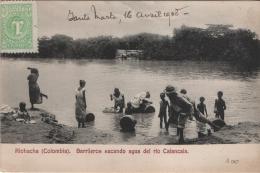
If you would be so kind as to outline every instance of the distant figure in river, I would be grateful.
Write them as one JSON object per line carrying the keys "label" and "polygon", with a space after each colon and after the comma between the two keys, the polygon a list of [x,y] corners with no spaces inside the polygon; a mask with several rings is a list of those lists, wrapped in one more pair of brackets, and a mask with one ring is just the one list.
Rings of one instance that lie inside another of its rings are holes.
{"label": "distant figure in river", "polygon": [[79,83],[80,86],[76,89],[76,91],[75,98],[76,96],[75,111],[76,119],[78,123],[78,128],[81,128],[79,127],[85,128],[86,112],[87,105],[86,104],[86,98],[85,94],[86,96],[85,86],[86,82],[84,80],[80,80]]}
{"label": "distant figure in river", "polygon": [[24,119],[25,123],[29,122],[31,119],[31,118],[26,108],[26,103],[22,102],[20,102],[19,105],[18,115],[17,118],[22,119]]}
{"label": "distant figure in river", "polygon": [[223,97],[223,93],[224,92],[220,91],[217,93],[218,99],[215,100],[214,111],[216,118],[220,118],[221,119],[224,121],[224,111],[226,110],[226,106],[225,101],[221,98]]}
{"label": "distant figure in river", "polygon": [[117,87],[116,89],[115,87],[114,92],[114,93],[110,95],[111,102],[113,99],[114,101],[114,108],[116,111],[119,107],[119,111],[117,112],[122,113],[124,108],[125,108],[125,100],[124,96]]}
{"label": "distant figure in river", "polygon": [[44,98],[48,99],[48,96],[42,93],[41,94],[40,88],[37,82],[39,75],[38,69],[34,68],[27,67],[29,68],[26,69],[29,69],[31,73],[29,74],[27,78],[29,87],[29,94],[31,106],[31,109],[34,109],[34,104],[41,104],[42,102],[42,97],[46,97]]}
{"label": "distant figure in river", "polygon": [[127,106],[125,110],[125,115],[132,115],[133,114],[133,110],[131,102],[129,102],[128,101]]}
{"label": "distant figure in river", "polygon": [[160,119],[160,126],[161,130],[163,126],[162,125],[164,121],[165,127],[166,129],[167,125],[167,111],[169,108],[169,104],[167,100],[165,100],[165,93],[161,93],[160,96],[161,99],[160,104],[160,108],[158,116]]}

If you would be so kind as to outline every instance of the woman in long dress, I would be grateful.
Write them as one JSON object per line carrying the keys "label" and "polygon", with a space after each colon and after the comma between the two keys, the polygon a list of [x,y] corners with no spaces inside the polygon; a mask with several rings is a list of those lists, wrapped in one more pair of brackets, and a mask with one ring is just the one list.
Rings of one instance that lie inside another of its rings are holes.
{"label": "woman in long dress", "polygon": [[48,98],[48,96],[42,93],[41,94],[40,88],[37,82],[39,75],[38,69],[34,68],[32,68],[28,67],[28,69],[32,72],[28,75],[27,80],[28,80],[29,92],[29,96],[31,105],[31,109],[34,109],[34,104],[41,104],[42,102],[42,97]]}
{"label": "woman in long dress", "polygon": [[85,95],[86,91],[85,90],[85,86],[86,82],[84,80],[80,80],[79,84],[81,85],[76,89],[76,93],[75,95],[76,99],[75,108],[75,113],[76,119],[78,123],[78,128],[83,127],[81,128],[85,128],[86,114],[86,107],[87,107],[86,103],[86,99]]}

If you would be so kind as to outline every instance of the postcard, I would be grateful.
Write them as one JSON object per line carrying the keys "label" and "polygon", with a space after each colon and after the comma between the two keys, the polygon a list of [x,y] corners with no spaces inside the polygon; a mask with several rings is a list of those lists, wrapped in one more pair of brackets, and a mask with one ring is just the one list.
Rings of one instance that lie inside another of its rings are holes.
{"label": "postcard", "polygon": [[1,123],[0,172],[188,172],[259,172],[260,150],[260,97],[259,93],[260,81],[260,10],[260,2],[256,1],[1,1],[0,80],[0,111]]}

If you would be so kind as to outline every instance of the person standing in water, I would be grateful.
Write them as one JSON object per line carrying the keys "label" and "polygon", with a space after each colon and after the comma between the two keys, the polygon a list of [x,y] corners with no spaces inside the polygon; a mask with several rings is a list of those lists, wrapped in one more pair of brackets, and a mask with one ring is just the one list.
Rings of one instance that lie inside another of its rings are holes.
{"label": "person standing in water", "polygon": [[206,119],[208,117],[206,105],[204,104],[205,98],[204,97],[200,97],[200,102],[197,106],[197,108],[202,114],[206,116]]}
{"label": "person standing in water", "polygon": [[[191,102],[190,102],[180,94],[178,94],[174,86],[169,85],[167,86],[166,87],[165,92],[170,101],[169,113],[169,117],[177,117],[177,134],[179,137],[179,142],[180,144],[184,143],[184,130],[186,122],[188,117],[190,117],[193,111],[192,104]],[[168,122],[166,129],[168,131],[169,124]]]}
{"label": "person standing in water", "polygon": [[87,105],[86,104],[86,93],[85,86],[86,82],[84,80],[80,80],[79,82],[79,86],[76,90],[75,99],[76,97],[75,110],[76,119],[78,123],[78,128],[85,128],[86,112]]}
{"label": "person standing in water", "polygon": [[34,104],[41,104],[42,102],[42,97],[46,97],[44,98],[48,99],[48,96],[42,93],[41,94],[40,88],[37,82],[39,76],[39,72],[38,69],[34,68],[27,67],[29,68],[26,69],[30,70],[31,73],[29,74],[27,78],[28,82],[29,90],[29,96],[31,105],[31,109],[34,109]]}
{"label": "person standing in water", "polygon": [[[198,137],[200,137],[204,136],[206,132],[209,134],[211,134],[211,131],[209,126],[208,125],[208,124],[200,122],[201,121],[197,121],[198,135]],[[204,97],[200,97],[200,102],[201,103],[197,104],[197,109],[201,114],[203,116],[206,118],[208,118],[207,107],[206,109],[206,104],[204,103],[205,99]]]}
{"label": "person standing in water", "polygon": [[166,129],[167,125],[167,109],[169,108],[169,104],[167,100],[165,100],[165,93],[161,93],[160,96],[161,99],[160,104],[160,108],[158,117],[160,118],[160,127],[162,130],[162,126],[164,120],[165,127]]}
{"label": "person standing in water", "polygon": [[223,120],[224,122],[224,111],[226,110],[226,106],[225,101],[221,98],[223,97],[223,93],[224,92],[220,91],[217,93],[218,99],[215,100],[214,111],[216,119],[217,118],[219,118]]}
{"label": "person standing in water", "polygon": [[119,111],[117,112],[122,113],[124,108],[125,108],[125,100],[124,96],[117,87],[116,89],[115,87],[114,92],[114,93],[110,95],[111,102],[113,99],[114,101],[114,108],[116,111],[119,107]]}
{"label": "person standing in water", "polygon": [[129,102],[128,101],[127,106],[125,110],[125,115],[132,115],[133,114],[133,110],[131,102]]}

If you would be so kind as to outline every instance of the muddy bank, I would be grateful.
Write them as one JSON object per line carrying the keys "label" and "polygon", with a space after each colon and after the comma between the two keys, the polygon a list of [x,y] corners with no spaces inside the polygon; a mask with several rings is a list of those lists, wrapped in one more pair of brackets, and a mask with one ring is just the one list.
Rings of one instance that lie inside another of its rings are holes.
{"label": "muddy bank", "polygon": [[[250,143],[254,144],[256,143],[260,143],[260,123],[258,122],[241,122],[236,125],[232,126],[228,125],[225,126],[220,130],[208,136],[200,137],[202,138],[191,139],[187,139],[185,140],[185,144],[243,144]],[[149,139],[146,143],[147,144],[177,144],[177,140],[176,136],[172,136],[171,135],[167,136],[160,136],[153,138]]]}
{"label": "muddy bank", "polygon": [[40,109],[32,111],[30,110],[28,111],[34,123],[19,122],[15,120],[15,113],[0,114],[1,116],[1,143],[67,143],[74,137],[74,132],[73,128],[59,124],[57,120],[55,120],[55,115],[49,113],[43,110]]}
{"label": "muddy bank", "polygon": [[[79,129],[75,127],[70,127],[65,125],[59,124],[54,115],[50,114],[42,109],[31,111],[30,109],[29,112],[35,122],[35,124],[21,122],[17,122],[13,116],[13,113],[7,114],[1,114],[1,143],[53,143],[86,144],[149,144],[153,145],[166,144],[178,144],[178,140],[175,134],[169,134],[163,130],[157,137],[139,137],[138,143],[134,142],[128,142],[128,140],[122,137],[122,132],[106,132],[95,128],[91,123],[86,125],[88,127]],[[231,144],[254,143],[260,143],[260,123],[248,122],[244,122],[233,126],[225,126],[219,131],[212,134],[212,135],[197,139],[187,139],[185,144]],[[129,134],[130,137],[133,134]]]}
{"label": "muddy bank", "polygon": [[260,143],[260,123],[252,122],[241,122],[236,125],[232,126],[228,126],[228,125],[224,127],[219,131],[210,136],[205,137],[190,143],[201,144],[241,144],[250,143],[254,144],[256,143]]}

